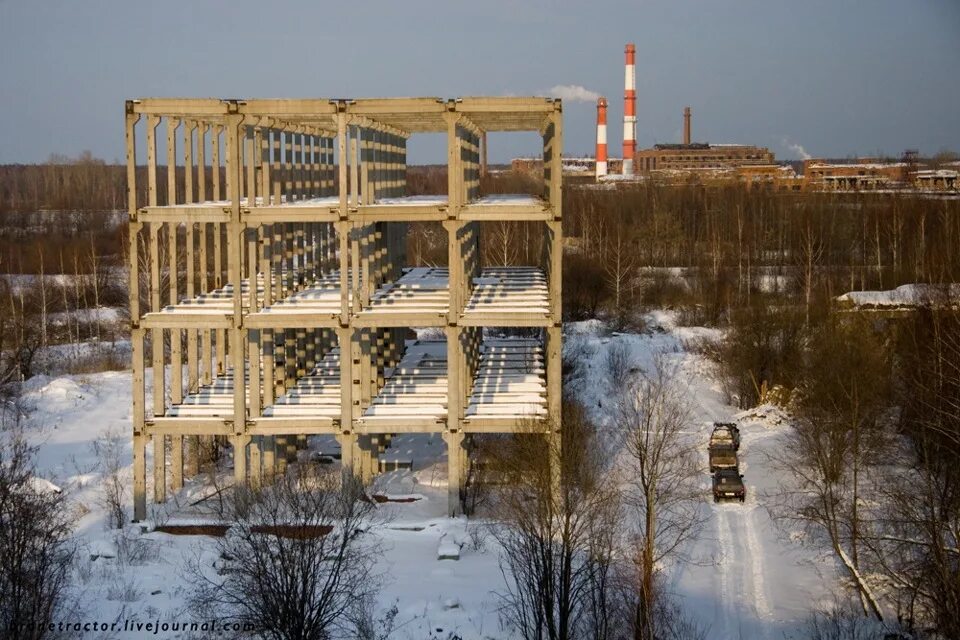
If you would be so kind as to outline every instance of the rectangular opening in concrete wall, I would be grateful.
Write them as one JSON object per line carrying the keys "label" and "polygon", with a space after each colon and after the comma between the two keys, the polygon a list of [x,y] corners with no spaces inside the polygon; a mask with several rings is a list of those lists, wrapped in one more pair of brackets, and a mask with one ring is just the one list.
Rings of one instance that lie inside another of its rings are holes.
{"label": "rectangular opening in concrete wall", "polygon": [[490,325],[545,326],[559,321],[559,246],[555,241],[559,233],[559,223],[545,222],[500,220],[465,224],[462,244],[465,270],[463,304],[460,315],[460,324],[480,326]]}
{"label": "rectangular opening in concrete wall", "polygon": [[487,145],[486,156],[486,173],[481,175],[480,188],[480,196],[513,194],[540,197],[544,194],[543,159],[542,139],[537,132],[528,131],[520,132],[488,132],[483,138]]}
{"label": "rectangular opening in concrete wall", "polygon": [[[322,431],[332,432],[334,421],[340,419],[340,391],[339,346],[334,329],[315,327],[294,328],[249,330],[241,344],[234,343],[234,334],[207,329],[191,330],[170,329],[166,334],[171,364],[168,371],[170,391],[165,403],[165,412],[156,414],[165,418],[204,418],[235,419],[237,378],[232,356],[240,350],[243,356],[243,390],[245,401],[245,418],[256,421],[258,433],[291,427],[279,418],[296,418],[296,428],[302,433]],[[180,352],[175,352],[169,346],[173,333],[180,334]]]}
{"label": "rectangular opening in concrete wall", "polygon": [[360,269],[352,280],[360,284],[353,294],[353,320],[355,326],[443,326],[447,323],[449,307],[449,274],[448,233],[440,222],[372,222],[354,225],[353,259]]}
{"label": "rectangular opening in concrete wall", "polygon": [[[449,201],[448,181],[441,180],[439,174],[448,163],[446,104],[437,98],[411,98],[407,99],[360,99],[348,102],[345,106],[347,116],[346,137],[346,162],[340,170],[348,174],[350,211],[357,218],[410,220],[415,219],[441,219]],[[412,189],[408,188],[408,153],[414,149],[419,156],[433,157],[440,165],[427,181],[420,180]],[[437,147],[444,150],[438,154]]]}
{"label": "rectangular opening in concrete wall", "polygon": [[357,421],[358,429],[365,433],[442,432],[446,427],[448,404],[448,357],[446,331],[441,327],[399,328],[380,328],[364,330],[359,340],[360,370],[360,415]]}
{"label": "rectangular opening in concrete wall", "polygon": [[[247,326],[258,327],[282,326],[302,316],[315,324],[319,318],[332,325],[343,312],[339,266],[341,239],[334,224],[327,222],[274,222],[244,228],[232,243],[227,233],[228,222],[163,222],[155,219],[144,223],[135,238],[136,248],[145,268],[138,270],[141,298],[149,303],[149,311],[142,316],[143,328],[186,327],[229,328],[237,311],[250,318]],[[239,254],[238,268],[231,269],[228,258],[231,248]],[[239,301],[235,297],[234,278],[239,278]]]}
{"label": "rectangular opening in concrete wall", "polygon": [[229,217],[229,208],[236,204],[243,210],[257,209],[252,215],[270,215],[270,208],[297,207],[298,215],[327,214],[339,204],[337,176],[337,130],[331,115],[334,107],[323,101],[317,102],[323,111],[310,118],[302,116],[286,119],[253,111],[268,105],[214,100],[181,100],[129,104],[128,137],[133,142],[133,163],[138,179],[137,200],[144,220],[174,217],[225,222]]}
{"label": "rectangular opening in concrete wall", "polygon": [[548,390],[545,346],[546,334],[543,329],[524,327],[488,327],[482,330],[482,337],[476,349],[467,352],[466,364],[469,375],[469,391],[464,410],[464,429],[482,431],[492,426],[504,431],[521,431],[534,428],[535,423],[546,420],[548,413]]}
{"label": "rectangular opening in concrete wall", "polygon": [[406,242],[404,247],[406,252],[404,264],[410,267],[444,267],[448,265],[450,259],[448,251],[448,233],[441,222],[419,222],[407,224],[405,234]]}
{"label": "rectangular opening in concrete wall", "polygon": [[[335,329],[312,327],[274,330],[252,331],[249,338],[250,350],[248,364],[249,393],[255,394],[259,388],[260,407],[250,406],[252,419],[262,416],[257,425],[270,430],[283,428],[283,422],[289,422],[299,429],[307,429],[312,421],[317,427],[330,426],[341,418],[341,350]],[[262,365],[254,378],[249,378],[249,362],[258,354]]]}
{"label": "rectangular opening in concrete wall", "polygon": [[[552,207],[559,211],[562,135],[559,100],[523,98],[496,101],[480,98],[463,98],[457,102],[456,110],[460,117],[460,125],[480,132],[477,137],[479,153],[475,157],[470,146],[466,145],[461,153],[467,187],[461,219],[478,219],[507,216],[513,214],[548,217]],[[489,167],[491,154],[516,158],[511,164],[513,171],[490,174]],[[474,163],[481,174],[474,182],[472,174]]]}
{"label": "rectangular opening in concrete wall", "polygon": [[427,132],[411,135],[407,141],[406,195],[414,196],[423,195],[446,195],[448,191],[448,159],[447,136],[446,130],[441,132]]}

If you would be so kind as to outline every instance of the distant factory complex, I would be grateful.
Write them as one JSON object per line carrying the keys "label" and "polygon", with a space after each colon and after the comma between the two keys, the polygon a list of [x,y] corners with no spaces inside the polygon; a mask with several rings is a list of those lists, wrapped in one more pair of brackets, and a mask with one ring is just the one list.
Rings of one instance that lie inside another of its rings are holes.
{"label": "distant factory complex", "polygon": [[[636,150],[636,121],[635,44],[625,46],[624,114],[621,158],[608,157],[607,112],[608,102],[603,96],[597,100],[596,151],[594,158],[565,158],[564,173],[594,179],[598,182],[633,180],[650,180],[670,184],[720,184],[735,181],[778,191],[876,191],[906,189],[930,191],[955,191],[960,189],[960,163],[953,162],[934,167],[923,163],[914,152],[907,151],[898,163],[866,158],[845,161],[804,159],[802,175],[791,164],[777,163],[774,153],[767,148],[745,144],[716,144],[692,141],[692,108],[685,107],[683,113],[683,141],[675,144],[655,144],[651,148]],[[513,169],[530,170],[541,163],[528,157],[514,160]]]}

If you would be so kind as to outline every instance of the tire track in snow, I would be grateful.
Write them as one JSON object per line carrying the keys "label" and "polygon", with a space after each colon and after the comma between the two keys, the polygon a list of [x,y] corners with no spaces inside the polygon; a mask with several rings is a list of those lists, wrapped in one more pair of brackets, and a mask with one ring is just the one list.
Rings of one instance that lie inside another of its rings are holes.
{"label": "tire track in snow", "polygon": [[762,637],[768,637],[765,623],[771,619],[772,615],[766,588],[765,579],[764,554],[756,532],[758,524],[756,515],[757,507],[755,506],[750,509],[746,524],[746,537],[747,549],[750,556],[750,568],[752,575],[752,603],[757,617],[763,629]]}
{"label": "tire track in snow", "polygon": [[729,546],[726,556],[725,577],[729,594],[727,633],[731,640],[743,638],[768,638],[761,616],[769,613],[763,576],[762,548],[754,530],[753,509],[747,509],[743,505],[735,504],[722,509],[718,515],[723,519]]}
{"label": "tire track in snow", "polygon": [[735,504],[724,510],[723,516],[732,538],[731,549],[731,558],[729,574],[732,581],[734,594],[734,601],[731,606],[732,620],[730,631],[731,638],[736,639],[744,636],[744,619],[750,617],[750,607],[752,595],[752,582],[746,568],[750,553],[744,532],[744,517],[741,509],[736,509],[741,505]]}
{"label": "tire track in snow", "polygon": [[732,535],[724,509],[714,508],[714,515],[717,523],[719,554],[718,564],[720,581],[719,590],[720,597],[715,617],[717,622],[731,638],[733,633],[732,624],[734,620],[735,608],[733,597],[730,573],[730,567],[732,563],[731,551]]}

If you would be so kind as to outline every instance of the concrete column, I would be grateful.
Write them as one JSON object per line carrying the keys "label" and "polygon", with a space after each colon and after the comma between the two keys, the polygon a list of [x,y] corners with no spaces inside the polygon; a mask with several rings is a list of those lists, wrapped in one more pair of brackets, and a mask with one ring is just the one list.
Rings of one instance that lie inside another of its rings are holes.
{"label": "concrete column", "polygon": [[140,432],[135,431],[133,438],[133,474],[134,486],[133,490],[134,506],[134,510],[133,521],[137,523],[146,519],[146,470],[145,455],[146,437]]}
{"label": "concrete column", "polygon": [[276,436],[274,442],[275,473],[281,475],[286,473],[287,465],[286,451],[287,449],[287,436]]}
{"label": "concrete column", "polygon": [[480,142],[481,148],[480,171],[481,178],[487,176],[488,166],[488,155],[487,132],[483,131],[481,134]]}
{"label": "concrete column", "polygon": [[[146,468],[145,457],[146,437],[144,434],[145,418],[144,357],[144,329],[134,327],[131,332],[132,370],[133,386],[132,390],[133,406],[132,414],[133,420],[133,475],[134,521],[143,521],[146,517]],[[135,237],[131,240],[135,243]]]}
{"label": "concrete column", "polygon": [[461,493],[466,479],[463,471],[466,452],[463,447],[464,435],[462,431],[447,431],[442,434],[447,445],[448,463],[448,516],[455,517],[462,513],[462,506]]}
{"label": "concrete column", "polygon": [[184,465],[183,436],[174,434],[171,438],[171,489],[177,491],[181,489],[183,485]]}
{"label": "concrete column", "polygon": [[262,470],[261,466],[262,460],[261,451],[262,441],[262,437],[258,436],[251,439],[249,447],[249,473],[251,486],[258,489],[262,483]]}
{"label": "concrete column", "polygon": [[193,477],[199,474],[199,436],[187,436],[185,439],[185,448],[186,446],[184,472],[187,478]]}
{"label": "concrete column", "polygon": [[348,327],[339,327],[336,331],[340,354],[341,415],[341,434],[337,434],[337,439],[341,446],[342,458],[342,464],[345,469],[353,469],[354,463],[354,452],[356,440],[356,435],[352,433],[353,427],[353,406],[354,400],[353,385],[352,346],[354,330]]}
{"label": "concrete column", "polygon": [[271,481],[276,472],[275,441],[274,436],[261,436],[261,458],[262,474],[264,481],[269,482]]}
{"label": "concrete column", "polygon": [[165,441],[166,439],[164,435],[153,435],[154,449],[154,502],[163,504],[166,500],[166,452]]}
{"label": "concrete column", "polygon": [[562,432],[558,431],[554,431],[545,435],[545,441],[549,457],[549,466],[551,478],[551,491],[555,499],[559,498],[561,489],[562,473],[562,452],[563,448],[562,439]]}
{"label": "concrete column", "polygon": [[238,487],[247,483],[247,445],[250,440],[250,436],[238,434],[231,437],[231,444],[233,448],[234,458],[234,475],[235,483]]}
{"label": "concrete column", "polygon": [[352,433],[342,433],[335,436],[341,448],[341,462],[342,466],[345,471],[356,472],[355,465],[356,467],[355,452],[357,445],[357,435]]}
{"label": "concrete column", "polygon": [[449,300],[448,323],[452,325],[458,323],[460,311],[463,307],[463,285],[464,271],[462,261],[462,254],[459,235],[464,223],[456,221],[448,220],[442,223],[448,234]]}
{"label": "concrete column", "polygon": [[448,377],[448,415],[447,422],[449,430],[459,430],[462,417],[463,406],[462,385],[461,380],[463,376],[463,355],[460,345],[459,334],[460,328],[453,326],[447,326],[445,330],[447,343]]}
{"label": "concrete column", "polygon": [[354,470],[365,484],[369,483],[375,475],[375,466],[378,460],[371,435],[362,435],[357,438],[355,451]]}

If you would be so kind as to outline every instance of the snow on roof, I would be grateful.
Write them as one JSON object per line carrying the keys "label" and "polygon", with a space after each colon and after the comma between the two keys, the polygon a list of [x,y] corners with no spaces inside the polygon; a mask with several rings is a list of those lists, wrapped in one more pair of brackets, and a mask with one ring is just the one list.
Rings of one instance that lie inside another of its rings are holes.
{"label": "snow on roof", "polygon": [[849,163],[830,163],[822,161],[810,161],[809,168],[850,168],[875,169],[906,167],[906,163],[899,162],[895,163],[878,163],[874,162],[864,163],[853,162]]}
{"label": "snow on roof", "polygon": [[920,170],[915,173],[916,177],[921,178],[939,177],[948,178],[956,178],[960,176],[960,172],[953,170],[936,169],[938,170]]}

